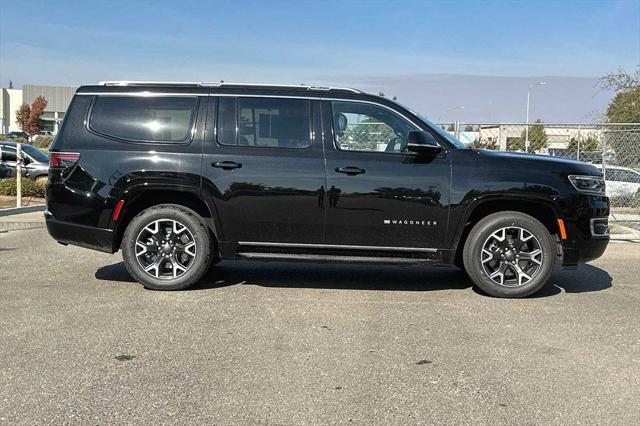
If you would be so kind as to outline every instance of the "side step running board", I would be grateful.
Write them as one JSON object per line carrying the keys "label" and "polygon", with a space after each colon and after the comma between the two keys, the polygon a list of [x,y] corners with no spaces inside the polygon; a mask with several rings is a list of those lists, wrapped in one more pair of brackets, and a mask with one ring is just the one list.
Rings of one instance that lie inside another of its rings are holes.
{"label": "side step running board", "polygon": [[388,257],[370,256],[340,256],[332,255],[310,254],[275,253],[253,252],[242,252],[235,254],[240,258],[250,260],[281,261],[310,261],[314,262],[347,263],[360,263],[405,264],[433,264],[435,261],[431,259],[419,258]]}

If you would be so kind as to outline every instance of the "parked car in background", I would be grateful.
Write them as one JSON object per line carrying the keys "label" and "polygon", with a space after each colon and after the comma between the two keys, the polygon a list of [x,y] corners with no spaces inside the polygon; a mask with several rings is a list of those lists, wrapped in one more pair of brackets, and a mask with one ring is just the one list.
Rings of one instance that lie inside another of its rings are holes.
{"label": "parked car in background", "polygon": [[[618,197],[625,198],[634,196],[640,189],[640,172],[631,168],[615,166],[606,166],[604,176],[605,174],[606,191],[608,196],[613,198]],[[602,165],[595,165],[598,169],[602,170]]]}
{"label": "parked car in background", "polygon": [[[49,168],[49,164],[48,155],[40,149],[28,144],[21,144],[21,149],[24,161],[22,171],[22,176],[34,180],[47,180]],[[10,176],[3,176],[0,174],[0,177],[15,177],[17,165],[17,143],[12,141],[0,141],[0,173],[4,170],[4,173]]]}
{"label": "parked car in background", "polygon": [[29,136],[26,132],[18,131],[14,131],[6,134],[7,137],[14,138],[21,138],[28,139],[29,137]]}

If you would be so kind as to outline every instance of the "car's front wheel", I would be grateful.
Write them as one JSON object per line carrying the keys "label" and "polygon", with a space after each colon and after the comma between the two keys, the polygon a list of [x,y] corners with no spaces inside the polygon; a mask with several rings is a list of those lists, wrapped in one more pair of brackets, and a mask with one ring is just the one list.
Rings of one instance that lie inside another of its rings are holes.
{"label": "car's front wheel", "polygon": [[146,288],[157,290],[178,290],[187,288],[198,282],[208,270],[211,260],[210,239],[208,229],[200,216],[192,210],[178,205],[164,204],[151,207],[138,214],[128,225],[123,236],[122,245],[124,263],[129,273]]}
{"label": "car's front wheel", "polygon": [[489,215],[481,220],[474,226],[467,239],[464,247],[463,258],[465,269],[475,284],[487,294],[498,297],[516,298],[531,295],[544,287],[553,272],[556,256],[555,242],[546,227],[533,217],[519,212],[506,211]]}

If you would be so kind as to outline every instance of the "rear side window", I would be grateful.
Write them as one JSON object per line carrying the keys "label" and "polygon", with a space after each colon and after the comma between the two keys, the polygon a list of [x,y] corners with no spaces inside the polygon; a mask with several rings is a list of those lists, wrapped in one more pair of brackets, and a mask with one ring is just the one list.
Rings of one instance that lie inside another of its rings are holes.
{"label": "rear side window", "polygon": [[3,147],[0,147],[1,153],[1,160],[4,161],[11,162],[15,162],[17,161],[16,150],[15,148],[5,146],[1,146]]}
{"label": "rear side window", "polygon": [[89,127],[94,131],[116,138],[134,141],[183,142],[190,140],[196,114],[197,102],[197,97],[146,97],[124,96],[103,96],[96,98],[93,106],[89,123]]}
{"label": "rear side window", "polygon": [[218,114],[218,143],[225,145],[284,148],[307,148],[310,144],[310,100],[304,99],[221,97],[219,101]]}

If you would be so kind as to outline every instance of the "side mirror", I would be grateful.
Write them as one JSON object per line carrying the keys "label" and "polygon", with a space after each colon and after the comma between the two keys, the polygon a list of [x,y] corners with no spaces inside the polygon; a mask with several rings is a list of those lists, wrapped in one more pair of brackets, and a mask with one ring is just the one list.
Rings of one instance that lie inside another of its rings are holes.
{"label": "side mirror", "polygon": [[424,131],[410,131],[408,135],[407,142],[407,149],[410,151],[422,154],[429,154],[433,155],[437,154],[442,151],[442,147],[439,145],[434,137],[430,132]]}

